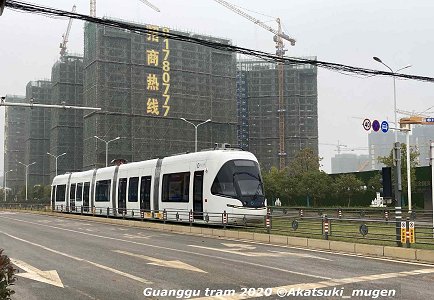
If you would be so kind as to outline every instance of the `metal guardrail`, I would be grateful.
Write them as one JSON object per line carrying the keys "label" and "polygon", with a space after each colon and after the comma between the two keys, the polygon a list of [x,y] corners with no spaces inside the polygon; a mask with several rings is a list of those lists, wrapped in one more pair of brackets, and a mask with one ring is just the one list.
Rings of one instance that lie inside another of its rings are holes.
{"label": "metal guardrail", "polygon": [[[334,240],[391,245],[434,249],[434,228],[432,224],[432,211],[426,211],[418,210],[411,213],[404,212],[401,219],[401,213],[394,208],[366,209],[325,208],[315,209],[280,207],[269,207],[267,215],[262,217],[245,214],[241,215],[224,213],[195,212],[191,210],[165,210],[159,211],[119,208],[75,206],[71,207],[59,205],[54,208],[60,213],[88,215],[110,218],[114,217],[142,221],[186,224],[192,226],[216,226],[231,230],[240,230],[301,237],[309,237]],[[40,204],[1,203],[0,209],[13,209],[51,211],[51,206]]]}

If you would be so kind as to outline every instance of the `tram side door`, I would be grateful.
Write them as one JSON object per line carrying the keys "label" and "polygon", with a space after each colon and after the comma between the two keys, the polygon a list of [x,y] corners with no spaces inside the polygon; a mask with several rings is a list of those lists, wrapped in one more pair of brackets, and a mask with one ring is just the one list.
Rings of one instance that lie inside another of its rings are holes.
{"label": "tram side door", "polygon": [[197,219],[203,219],[203,181],[204,171],[196,171],[195,173],[194,171],[193,192],[193,204],[194,218]]}
{"label": "tram side door", "polygon": [[121,178],[119,179],[118,188],[118,213],[121,214],[126,213],[126,196],[127,182],[127,178]]}
{"label": "tram side door", "polygon": [[151,188],[151,176],[142,176],[141,178],[140,193],[140,208],[141,212],[150,212],[151,208],[150,201],[151,200],[150,196]]}
{"label": "tram side door", "polygon": [[90,194],[89,196],[90,190],[90,182],[86,182],[84,183],[83,194],[83,204],[84,208],[82,209],[86,212],[90,211],[89,210],[90,200]]}

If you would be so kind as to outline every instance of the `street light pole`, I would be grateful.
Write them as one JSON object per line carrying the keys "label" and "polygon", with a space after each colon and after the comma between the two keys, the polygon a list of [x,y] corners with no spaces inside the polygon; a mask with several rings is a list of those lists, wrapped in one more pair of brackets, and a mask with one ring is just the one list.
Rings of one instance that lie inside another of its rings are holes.
{"label": "street light pole", "polygon": [[28,168],[32,165],[36,163],[37,162],[30,163],[32,164],[27,164],[27,165],[19,161],[16,161],[19,163],[24,166],[25,166],[25,177],[26,175],[25,182],[25,200],[28,201]]}
{"label": "street light pole", "polygon": [[4,184],[3,188],[4,192],[4,201],[5,203],[7,199],[6,194],[6,179],[7,173],[14,171],[11,169],[12,170],[5,171],[4,174]]}
{"label": "street light pole", "polygon": [[211,121],[211,119],[209,119],[201,123],[197,124],[197,125],[189,121],[184,118],[179,118],[182,120],[194,126],[195,128],[195,152],[197,152],[197,130],[199,126]]}
{"label": "street light pole", "polygon": [[[398,187],[401,180],[401,165],[396,165],[396,170],[395,199],[397,204],[397,208],[401,209],[401,192]],[[399,126],[397,118],[397,112],[396,89],[396,79],[393,75],[393,82],[394,104],[394,113],[395,135],[395,148],[398,141],[398,134]],[[374,60],[380,63],[390,70],[394,76],[397,72],[405,69],[411,67],[411,65],[407,65],[403,67],[398,69],[395,71],[386,64],[378,57],[373,57]],[[411,184],[410,180],[412,179],[408,175],[407,181],[408,193],[411,194]],[[407,172],[410,173],[410,162],[407,158]],[[409,211],[411,211],[411,195],[409,198]],[[407,141],[407,152],[409,152],[409,141]],[[410,155],[407,153],[407,157]],[[408,132],[407,135],[408,138]],[[400,157],[400,152],[399,155]]]}
{"label": "street light pole", "polygon": [[[394,121],[395,127],[398,128],[397,115],[397,111],[396,92],[396,79],[394,75],[393,78],[393,82],[394,102]],[[398,69],[395,71],[383,62],[380,58],[376,57],[373,57],[374,60],[380,63],[390,70],[395,76],[396,72],[400,71],[407,68],[411,67],[411,65],[407,65],[403,67]],[[396,128],[395,132],[395,144],[398,140],[398,131]]]}
{"label": "street light pole", "polygon": [[47,153],[47,154],[55,158],[55,176],[59,175],[58,174],[57,169],[58,171],[58,158],[64,155],[66,155],[66,152],[61,154],[57,156],[54,155],[48,152]]}
{"label": "street light pole", "polygon": [[94,138],[95,138],[102,141],[106,144],[106,168],[108,165],[108,145],[109,143],[117,140],[121,138],[119,136],[111,140],[107,141],[97,136],[94,136]]}

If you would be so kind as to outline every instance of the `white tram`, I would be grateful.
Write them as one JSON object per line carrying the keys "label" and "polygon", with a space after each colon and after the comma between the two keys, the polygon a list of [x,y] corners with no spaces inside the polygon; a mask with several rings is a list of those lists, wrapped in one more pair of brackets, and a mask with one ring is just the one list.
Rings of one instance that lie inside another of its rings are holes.
{"label": "white tram", "polygon": [[55,177],[52,183],[51,198],[53,210],[109,215],[117,215],[133,217],[143,216],[160,218],[164,217],[171,220],[189,221],[189,217],[193,217],[195,222],[201,220],[217,222],[221,222],[223,213],[227,212],[228,220],[235,221],[242,218],[262,217],[266,215],[266,206],[265,199],[258,161],[252,153],[235,149],[208,150],[199,152],[170,156],[160,159],[156,159],[61,175]]}

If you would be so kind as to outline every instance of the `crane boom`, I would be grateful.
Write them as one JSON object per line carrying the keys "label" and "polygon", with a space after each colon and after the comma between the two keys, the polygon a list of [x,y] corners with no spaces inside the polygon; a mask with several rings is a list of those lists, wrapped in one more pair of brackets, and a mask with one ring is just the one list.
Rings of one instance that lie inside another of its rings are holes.
{"label": "crane boom", "polygon": [[140,0],[140,1],[154,10],[158,12],[159,12],[161,11],[157,8],[159,7],[157,7],[148,1],[146,0]]}
{"label": "crane boom", "polygon": [[[281,59],[277,62],[278,78],[278,99],[277,104],[278,108],[279,130],[279,150],[278,154],[279,158],[279,169],[282,170],[286,167],[286,163],[285,138],[285,114],[284,89],[284,67]],[[281,58],[283,58],[285,51],[283,39],[289,41],[293,47],[295,44],[296,40],[283,33],[281,25],[280,18],[275,18],[278,25],[278,30],[276,30],[257,19],[249,15],[235,6],[223,0],[213,0],[222,5],[258,25],[270,32],[274,33],[274,37],[273,39],[276,44],[276,55]]]}
{"label": "crane boom", "polygon": [[90,16],[92,17],[96,17],[96,0],[90,0]]}
{"label": "crane boom", "polygon": [[213,0],[220,4],[240,15],[261,27],[288,41],[294,46],[296,41],[296,40],[290,37],[286,34],[278,31],[269,26],[257,19],[244,12],[235,6],[223,0]]}
{"label": "crane boom", "polygon": [[[71,18],[70,18],[68,24],[66,32],[62,35],[63,39],[62,43],[60,45],[60,54],[62,58],[66,53],[67,51],[67,44],[72,23],[73,19]],[[76,7],[77,6],[73,5],[72,12],[75,13],[76,11]]]}

